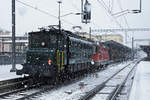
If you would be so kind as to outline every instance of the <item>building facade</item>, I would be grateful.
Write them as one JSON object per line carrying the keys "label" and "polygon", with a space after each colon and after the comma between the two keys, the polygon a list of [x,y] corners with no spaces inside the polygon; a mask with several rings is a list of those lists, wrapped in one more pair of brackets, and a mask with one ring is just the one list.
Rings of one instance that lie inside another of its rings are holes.
{"label": "building facade", "polygon": [[102,35],[100,36],[101,40],[101,42],[109,41],[112,40],[117,42],[123,44],[123,36],[119,34],[108,34],[110,35],[105,34],[107,35]]}
{"label": "building facade", "polygon": [[90,38],[95,41],[98,41],[103,42],[112,40],[117,42],[123,44],[123,36],[119,34],[112,34],[106,35],[108,34],[102,35],[94,35],[96,36],[86,33],[79,33],[77,34],[83,37]]}
{"label": "building facade", "polygon": [[[0,33],[0,52],[12,52],[12,35],[11,37],[10,33]],[[27,36],[16,36],[16,52],[23,52],[23,51],[25,47],[28,42],[27,39],[28,39]]]}
{"label": "building facade", "polygon": [[9,39],[4,37],[11,35],[10,34],[9,32],[5,32],[1,31],[0,34],[0,52],[4,51],[4,46],[3,42],[6,40],[10,40]]}

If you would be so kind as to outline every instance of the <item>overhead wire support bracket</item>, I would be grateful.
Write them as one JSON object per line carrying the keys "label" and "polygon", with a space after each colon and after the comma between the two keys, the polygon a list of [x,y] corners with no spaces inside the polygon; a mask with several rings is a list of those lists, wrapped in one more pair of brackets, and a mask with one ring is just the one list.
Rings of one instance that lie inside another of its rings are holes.
{"label": "overhead wire support bracket", "polygon": [[91,32],[124,32],[122,31],[127,32],[132,31],[130,32],[137,31],[150,31],[150,28],[124,28],[120,29],[92,29]]}

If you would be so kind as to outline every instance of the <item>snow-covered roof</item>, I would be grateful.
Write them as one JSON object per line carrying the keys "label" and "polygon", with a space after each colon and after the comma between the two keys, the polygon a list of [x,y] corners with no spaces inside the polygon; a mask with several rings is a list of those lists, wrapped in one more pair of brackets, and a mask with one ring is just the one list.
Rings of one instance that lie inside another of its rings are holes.
{"label": "snow-covered roof", "polygon": [[[0,38],[12,38],[12,35],[0,35]],[[18,37],[16,38],[21,37],[24,38],[22,37],[26,37],[28,36],[21,35],[17,35],[14,37]]]}

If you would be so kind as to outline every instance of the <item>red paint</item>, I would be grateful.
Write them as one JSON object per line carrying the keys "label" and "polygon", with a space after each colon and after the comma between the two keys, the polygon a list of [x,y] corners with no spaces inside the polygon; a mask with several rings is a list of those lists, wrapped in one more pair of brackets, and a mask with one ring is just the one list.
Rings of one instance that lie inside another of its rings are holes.
{"label": "red paint", "polygon": [[104,61],[108,61],[109,59],[109,48],[101,45],[99,45],[98,48],[98,52],[92,55],[92,58],[95,63],[100,63],[100,64]]}

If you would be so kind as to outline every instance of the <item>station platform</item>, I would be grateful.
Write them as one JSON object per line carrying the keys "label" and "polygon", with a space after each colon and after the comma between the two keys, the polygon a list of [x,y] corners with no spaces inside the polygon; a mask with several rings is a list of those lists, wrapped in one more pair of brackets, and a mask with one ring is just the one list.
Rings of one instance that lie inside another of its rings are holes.
{"label": "station platform", "polygon": [[[22,77],[18,75],[16,75],[16,72],[10,72],[10,70],[12,67],[12,65],[0,65],[0,81],[11,79],[16,78]],[[17,64],[16,67],[21,67],[21,65]]]}
{"label": "station platform", "polygon": [[136,72],[134,78],[132,87],[130,93],[129,100],[150,100],[150,61],[143,61],[138,64]]}

